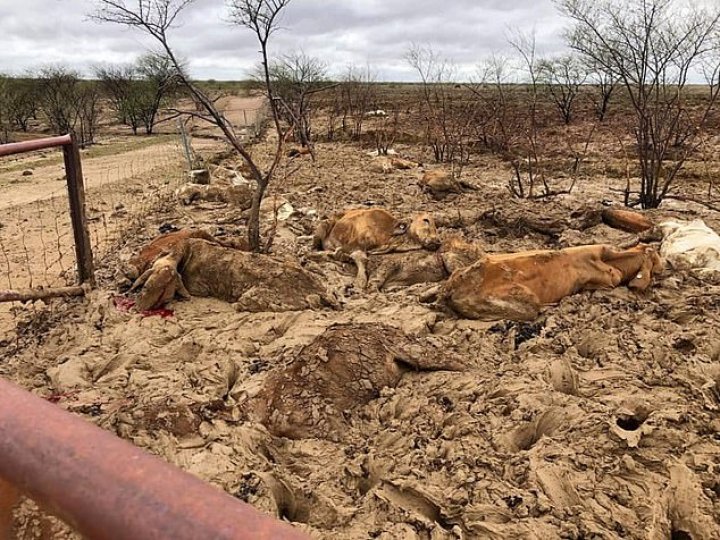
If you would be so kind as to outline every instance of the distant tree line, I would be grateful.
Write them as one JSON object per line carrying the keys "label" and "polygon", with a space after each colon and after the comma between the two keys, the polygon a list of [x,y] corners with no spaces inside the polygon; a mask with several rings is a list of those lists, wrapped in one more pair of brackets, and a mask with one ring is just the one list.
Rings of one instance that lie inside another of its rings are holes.
{"label": "distant tree line", "polygon": [[147,135],[151,135],[157,121],[159,111],[176,95],[180,82],[179,74],[171,61],[165,56],[157,54],[148,54],[141,57],[135,64],[99,67],[95,70],[95,74],[105,95],[109,97],[112,108],[119,122],[130,127],[134,135],[142,127]]}
{"label": "distant tree line", "polygon": [[146,134],[151,134],[159,119],[159,112],[177,96],[178,78],[176,70],[167,58],[157,54],[148,54],[139,58],[135,64],[97,67],[94,71],[95,80],[86,80],[76,71],[64,66],[48,66],[20,77],[0,76],[0,142],[10,142],[13,132],[28,132],[34,127],[44,129],[56,134],[74,133],[83,146],[94,143],[103,106],[107,104],[121,124],[127,125],[135,135],[141,127]]}

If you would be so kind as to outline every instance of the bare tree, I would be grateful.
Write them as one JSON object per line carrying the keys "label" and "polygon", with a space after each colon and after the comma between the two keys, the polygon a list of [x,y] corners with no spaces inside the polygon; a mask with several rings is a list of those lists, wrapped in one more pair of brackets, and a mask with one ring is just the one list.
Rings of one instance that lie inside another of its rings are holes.
{"label": "bare tree", "polygon": [[78,73],[62,66],[42,68],[39,75],[39,108],[44,115],[53,131],[60,134],[69,133],[75,133],[79,136],[81,147],[93,143],[99,114],[99,102],[96,82],[90,81],[82,81]]}
{"label": "bare tree", "polygon": [[95,143],[96,130],[100,112],[99,104],[100,100],[100,94],[98,84],[94,81],[82,81],[76,88],[75,102],[77,111],[77,122],[75,130],[83,147]]}
{"label": "bare tree", "polygon": [[134,65],[107,66],[96,68],[95,73],[104,91],[108,95],[120,122],[129,126],[135,135],[142,125],[147,135],[151,135],[157,122],[159,112],[164,107],[177,89],[180,82],[180,78],[171,60],[164,55],[152,53],[141,56]]}
{"label": "bare tree", "polygon": [[38,93],[36,84],[32,79],[25,77],[8,78],[7,83],[5,101],[6,112],[8,121],[16,128],[21,130],[27,133],[30,121],[36,114]]}
{"label": "bare tree", "polygon": [[626,90],[635,113],[634,134],[636,141],[636,153],[640,170],[640,185],[635,193],[639,199],[630,202],[630,188],[626,194],[626,202],[654,209],[667,197],[675,179],[689,156],[697,149],[698,136],[718,98],[717,70],[713,70],[713,79],[710,83],[710,95],[702,111],[694,112],[686,106],[686,87],[689,74],[704,59],[718,51],[714,38],[719,26],[720,10],[710,11],[694,6],[683,6],[672,0],[558,0],[559,9],[575,23],[568,35],[570,47],[615,75]]}
{"label": "bare tree", "polygon": [[379,155],[388,155],[396,140],[400,123],[400,110],[398,104],[393,104],[385,116],[380,118],[374,133],[376,149]]}
{"label": "bare tree", "polygon": [[0,145],[9,142],[10,138],[10,130],[11,124],[9,106],[8,108],[9,97],[10,78],[0,74]]}
{"label": "bare tree", "polygon": [[349,65],[342,79],[341,90],[341,103],[342,129],[344,133],[350,133],[351,138],[357,138],[361,136],[366,113],[370,110],[376,110],[377,93],[375,84],[376,79],[369,66],[364,69]]}
{"label": "bare tree", "polygon": [[131,65],[101,66],[94,70],[104,92],[109,98],[119,122],[130,127],[133,134],[137,134],[140,123],[136,95],[136,88],[137,72],[135,66]]}
{"label": "bare tree", "polygon": [[541,81],[546,84],[551,97],[558,109],[565,124],[570,124],[573,116],[573,106],[588,75],[584,66],[575,55],[566,55],[541,61],[538,66]]}
{"label": "bare tree", "polygon": [[524,124],[521,131],[524,137],[524,144],[518,144],[511,163],[515,174],[509,183],[510,191],[516,196],[522,198],[532,198],[537,196],[536,189],[537,181],[540,180],[542,184],[541,196],[549,196],[554,194],[548,183],[542,161],[542,152],[539,139],[539,118],[540,108],[539,99],[541,68],[541,62],[537,54],[536,38],[534,33],[526,35],[518,31],[509,40],[510,44],[519,54],[521,61],[521,71],[526,77],[526,86],[528,98],[525,102],[522,119]]}
{"label": "bare tree", "polygon": [[478,67],[477,76],[469,83],[465,85],[473,95],[476,101],[475,128],[478,141],[491,152],[507,157],[513,140],[520,132],[520,127],[516,125],[517,115],[511,114],[510,91],[509,59],[501,56],[493,55]]}
{"label": "bare tree", "polygon": [[458,91],[454,83],[455,69],[451,62],[444,59],[429,46],[422,46],[414,44],[408,50],[405,57],[409,65],[417,71],[421,81],[421,98],[425,120],[426,142],[432,149],[435,161],[451,163],[459,169],[469,161],[469,135],[472,131],[474,107],[470,107],[462,88]]}
{"label": "bare tree", "polygon": [[[313,98],[316,94],[335,86],[327,82],[327,65],[319,59],[307,55],[301,52],[285,55],[272,62],[270,68],[271,83],[277,100],[282,104],[279,113],[286,123],[294,126],[295,138],[302,146],[312,148],[312,128]],[[260,73],[262,79],[262,67]]]}
{"label": "bare tree", "polygon": [[157,116],[160,110],[177,89],[181,79],[180,74],[183,70],[183,66],[176,67],[171,59],[161,54],[151,53],[141,57],[137,63],[138,80],[135,85],[135,100],[138,116],[144,127],[146,135],[151,135],[157,120]]}
{"label": "bare tree", "polygon": [[618,85],[618,76],[611,70],[590,58],[584,58],[588,75],[588,81],[594,86],[594,91],[591,95],[594,107],[596,117],[600,122],[604,121],[608,112],[609,105],[613,94]]}
{"label": "bare tree", "polygon": [[125,0],[96,0],[98,8],[93,17],[98,21],[118,24],[142,30],[157,41],[177,72],[182,85],[188,89],[201,111],[177,111],[180,113],[195,117],[216,125],[222,132],[228,142],[246,163],[256,184],[248,225],[248,241],[254,251],[261,251],[260,224],[260,206],[266,190],[282,157],[282,151],[286,135],[280,125],[279,106],[275,99],[270,78],[268,58],[268,43],[272,34],[279,29],[278,16],[291,0],[232,0],[229,5],[231,18],[235,24],[250,29],[255,35],[260,45],[265,86],[269,102],[269,107],[278,136],[274,160],[262,171],[236,133],[233,126],[215,104],[185,73],[169,41],[168,33],[184,9],[195,0],[137,0],[134,7],[129,7]]}
{"label": "bare tree", "polygon": [[79,74],[62,66],[44,68],[39,72],[40,104],[40,109],[46,118],[52,130],[58,133],[69,133],[74,131],[78,119],[77,96],[80,83]]}

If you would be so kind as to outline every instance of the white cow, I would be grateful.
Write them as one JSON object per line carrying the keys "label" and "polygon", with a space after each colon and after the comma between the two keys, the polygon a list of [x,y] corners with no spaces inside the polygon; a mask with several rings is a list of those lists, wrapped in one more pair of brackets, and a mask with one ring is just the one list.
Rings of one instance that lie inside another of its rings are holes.
{"label": "white cow", "polygon": [[660,251],[661,256],[673,267],[679,269],[692,269],[704,271],[720,271],[720,236],[700,219],[687,222],[671,220],[660,224],[659,228],[663,235],[663,239]]}

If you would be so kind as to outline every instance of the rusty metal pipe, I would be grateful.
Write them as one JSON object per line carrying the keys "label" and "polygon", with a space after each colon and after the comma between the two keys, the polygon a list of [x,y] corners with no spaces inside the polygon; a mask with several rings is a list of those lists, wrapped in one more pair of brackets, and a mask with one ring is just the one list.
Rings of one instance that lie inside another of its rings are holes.
{"label": "rusty metal pipe", "polygon": [[283,539],[308,539],[304,533],[261,513],[224,492],[38,397],[0,378],[0,478],[16,486],[89,539],[98,540],[183,540],[220,539],[246,540]]}
{"label": "rusty metal pipe", "polygon": [[23,142],[13,143],[9,143],[0,145],[0,157],[16,154],[25,153],[45,149],[59,147],[68,145],[72,143],[71,135],[66,135],[48,138],[38,139]]}

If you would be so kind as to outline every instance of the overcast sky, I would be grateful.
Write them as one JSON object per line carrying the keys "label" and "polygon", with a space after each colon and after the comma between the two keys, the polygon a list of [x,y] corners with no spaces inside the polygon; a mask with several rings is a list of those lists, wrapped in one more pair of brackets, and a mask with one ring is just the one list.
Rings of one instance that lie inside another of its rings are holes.
{"label": "overcast sky", "polygon": [[[482,58],[507,49],[507,38],[514,27],[530,33],[535,28],[539,53],[553,54],[563,49],[562,34],[563,22],[554,9],[550,0],[293,0],[283,16],[283,31],[275,36],[271,44],[271,53],[278,54],[302,49],[305,53],[322,58],[334,73],[340,73],[347,64],[370,65],[380,80],[408,81],[417,78],[402,58],[410,43],[430,44],[437,51],[454,60],[461,72],[470,73]],[[130,62],[153,44],[138,31],[88,20],[87,15],[93,11],[93,0],[0,0],[0,72],[18,73],[44,65],[62,63],[88,74],[96,64]],[[189,62],[192,76],[202,79],[235,80],[245,78],[258,59],[257,46],[251,33],[226,23],[225,0],[197,0],[181,17],[181,24],[171,32],[171,43]]]}

